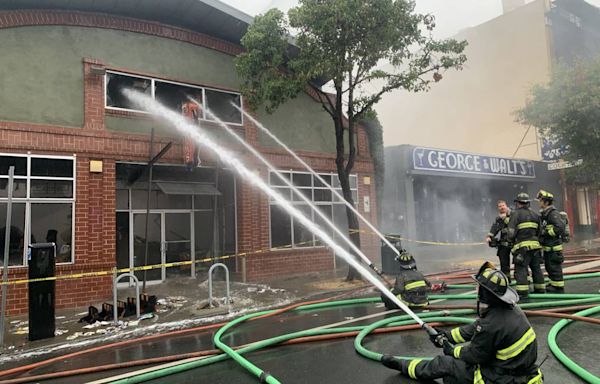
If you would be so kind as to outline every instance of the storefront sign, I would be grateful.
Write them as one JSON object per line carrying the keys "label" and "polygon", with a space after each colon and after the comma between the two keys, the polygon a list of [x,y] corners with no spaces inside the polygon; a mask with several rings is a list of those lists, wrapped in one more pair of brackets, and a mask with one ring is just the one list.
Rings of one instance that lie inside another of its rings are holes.
{"label": "storefront sign", "polygon": [[558,139],[550,137],[542,137],[541,142],[541,149],[542,159],[545,161],[556,161],[564,157],[568,150],[568,146],[560,143]]}
{"label": "storefront sign", "polygon": [[557,170],[571,168],[582,164],[584,160],[580,159],[574,162],[564,161],[562,160],[557,162],[549,163],[548,166],[548,171]]}
{"label": "storefront sign", "polygon": [[535,170],[533,161],[517,159],[495,157],[468,153],[417,147],[413,151],[413,165],[415,170],[428,170],[432,171],[476,174],[496,176],[500,176],[530,178],[535,178]]}

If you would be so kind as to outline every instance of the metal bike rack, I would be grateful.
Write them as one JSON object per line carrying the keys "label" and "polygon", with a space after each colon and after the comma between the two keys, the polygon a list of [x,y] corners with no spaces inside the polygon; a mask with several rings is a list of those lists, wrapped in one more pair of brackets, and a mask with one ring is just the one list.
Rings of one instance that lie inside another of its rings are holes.
{"label": "metal bike rack", "polygon": [[209,292],[209,307],[212,308],[213,306],[212,299],[213,301],[213,295],[212,276],[213,270],[218,267],[222,267],[225,271],[226,281],[226,291],[227,305],[229,310],[231,301],[230,292],[229,271],[227,266],[222,263],[216,263],[211,266],[208,272]]}
{"label": "metal bike rack", "polygon": [[136,293],[136,312],[138,320],[140,316],[140,300],[139,281],[137,277],[132,273],[125,273],[118,276],[115,275],[113,285],[113,318],[115,325],[118,323],[118,319],[117,296],[117,285],[120,280],[124,277],[128,277],[133,278],[135,283]]}

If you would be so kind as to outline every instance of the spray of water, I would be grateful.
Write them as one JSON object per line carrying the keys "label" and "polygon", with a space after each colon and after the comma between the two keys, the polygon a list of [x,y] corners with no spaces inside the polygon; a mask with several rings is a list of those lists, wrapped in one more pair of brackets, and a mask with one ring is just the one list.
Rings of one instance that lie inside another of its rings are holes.
{"label": "spray of water", "polygon": [[279,204],[291,215],[318,237],[334,251],[337,256],[341,257],[399,307],[409,315],[419,324],[425,328],[429,328],[418,316],[385,287],[384,283],[372,274],[347,251],[336,243],[330,236],[295,207],[279,193],[267,185],[258,175],[249,169],[231,152],[217,143],[203,130],[199,130],[199,127],[188,122],[185,117],[171,110],[148,96],[132,90],[124,89],[123,93],[141,108],[170,123],[183,134],[191,136],[195,142],[213,151],[222,161],[230,166],[243,178],[248,182],[259,189]]}
{"label": "spray of water", "polygon": [[382,233],[367,219],[335,189],[325,180],[311,167],[291,149],[261,123],[239,106],[232,102],[231,105],[237,109],[256,126],[290,154],[300,164],[304,167],[324,185],[331,190],[334,195],[341,201],[355,214],[390,248],[398,255],[400,254],[396,247],[394,247]]}
{"label": "spray of water", "polygon": [[264,164],[265,164],[272,173],[288,187],[292,190],[292,192],[308,205],[321,219],[326,224],[348,244],[353,251],[370,266],[372,266],[372,264],[368,257],[330,220],[306,195],[300,192],[292,182],[281,174],[274,165],[271,164],[266,158],[234,131],[208,108],[203,106],[197,101],[188,95],[188,99],[204,109],[210,119],[218,123],[226,132],[232,136],[251,153]]}

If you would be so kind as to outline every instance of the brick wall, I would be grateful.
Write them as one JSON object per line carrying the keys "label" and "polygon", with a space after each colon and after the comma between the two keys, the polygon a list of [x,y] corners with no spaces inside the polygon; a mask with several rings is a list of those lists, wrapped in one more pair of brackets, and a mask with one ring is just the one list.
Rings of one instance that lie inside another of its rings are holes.
{"label": "brick wall", "polygon": [[[0,121],[0,152],[7,152],[67,155],[76,154],[77,174],[75,213],[75,264],[57,266],[57,275],[106,270],[115,267],[115,162],[120,161],[147,161],[149,150],[149,135],[113,132],[106,129],[105,122],[105,112],[103,77],[91,73],[91,66],[104,67],[102,58],[82,58],[82,70],[84,74],[84,122],[82,127],[72,128],[22,122]],[[197,33],[159,24],[113,16],[59,11],[0,11],[0,29],[24,25],[77,25],[126,30],[180,40],[214,49],[233,55],[241,51],[240,47]],[[324,247],[276,251],[249,256],[246,265],[247,278],[252,280],[304,272],[330,270],[334,265],[331,251]],[[238,184],[238,248],[241,253],[269,249],[269,200],[262,193],[240,180]],[[112,276],[57,281],[57,308],[62,308],[95,304],[110,298],[112,291]],[[363,196],[370,195],[371,211],[367,216],[374,223],[376,207],[372,163],[369,157],[367,139],[363,129],[358,128],[358,155],[353,173],[359,174],[360,211],[363,212]],[[239,132],[278,168],[300,170],[295,160],[281,149],[261,147],[258,142],[257,129],[247,120]],[[297,151],[309,165],[320,172],[335,172],[335,155],[308,151]],[[182,163],[183,157],[181,138],[176,136],[171,138],[155,137],[155,151],[172,141],[173,145],[160,161],[171,164]],[[9,286],[9,314],[27,312],[27,284]],[[239,153],[247,167],[254,170],[267,180],[267,169],[238,145],[231,145],[230,149]],[[373,261],[378,251],[378,241],[372,236],[362,233],[361,240],[364,251]],[[11,268],[9,274],[10,280],[27,278],[27,268]],[[89,160],[103,160],[103,173],[89,173]],[[201,154],[204,165],[215,164],[215,155],[206,150]],[[149,119],[146,115],[126,113],[129,119]],[[363,176],[371,176],[371,185],[364,185]]]}

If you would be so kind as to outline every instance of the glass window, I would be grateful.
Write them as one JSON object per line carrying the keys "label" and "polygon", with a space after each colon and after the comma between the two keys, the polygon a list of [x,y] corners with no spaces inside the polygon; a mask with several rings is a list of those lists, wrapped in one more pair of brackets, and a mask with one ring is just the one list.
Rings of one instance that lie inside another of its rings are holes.
{"label": "glass window", "polygon": [[52,177],[66,177],[70,178],[73,177],[73,160],[69,159],[58,159],[36,158],[31,158],[31,176]]}
{"label": "glass window", "polygon": [[9,167],[11,166],[15,166],[15,173],[14,171],[15,176],[27,176],[27,157],[9,156],[0,156],[0,175],[8,175]]}
{"label": "glass window", "polygon": [[[320,181],[317,177],[314,177],[314,187],[319,188],[327,188],[327,186]],[[332,176],[330,175],[320,175],[320,176],[327,184],[331,185],[332,180]]]}
{"label": "glass window", "polygon": [[[298,188],[298,191],[303,195],[310,201],[314,200],[313,199],[312,194],[312,189],[302,188]],[[293,192],[293,200],[296,201],[305,201],[295,192]]]}
{"label": "glass window", "polygon": [[152,93],[151,86],[152,80],[133,76],[110,73],[106,73],[106,106],[134,110],[139,110],[139,108],[125,96],[122,92],[123,89],[132,89],[150,96]]}
{"label": "glass window", "polygon": [[116,192],[116,209],[119,210],[125,210],[129,209],[129,190],[127,189],[117,189]]}
{"label": "glass window", "polygon": [[315,189],[314,192],[314,201],[323,202],[331,202],[332,200],[332,191],[328,189]]}
{"label": "glass window", "polygon": [[271,223],[271,247],[275,248],[278,247],[288,246],[292,244],[291,233],[291,221],[288,213],[278,205],[271,205],[270,209]]}
{"label": "glass window", "polygon": [[130,253],[129,248],[129,231],[130,227],[129,222],[129,212],[117,212],[116,217],[116,249],[117,269],[130,268],[130,262],[129,257]]}
{"label": "glass window", "polygon": [[73,181],[55,180],[37,180],[35,179],[30,181],[31,194],[31,198],[73,198]]}
{"label": "glass window", "polygon": [[31,230],[32,242],[53,242],[57,244],[56,253],[56,263],[72,262],[72,203],[31,203]]}
{"label": "glass window", "polygon": [[[241,98],[239,94],[229,93],[205,89],[207,108],[220,119],[225,122],[238,124],[242,124],[241,112],[232,105],[232,103],[238,106],[241,106]],[[215,120],[210,116],[205,116],[209,120]]]}
{"label": "glass window", "polygon": [[287,200],[289,200],[291,196],[291,189],[289,188],[272,188],[277,192],[278,192]]}
{"label": "glass window", "polygon": [[[333,233],[333,229],[327,224],[325,222],[317,213],[313,213],[314,215],[314,222],[326,233],[331,236]],[[318,205],[317,208],[323,213],[325,217],[332,221],[332,205]],[[323,244],[319,237],[315,236],[315,246],[319,246]]]}
{"label": "glass window", "polygon": [[[27,194],[27,181],[22,179],[16,179],[16,177],[13,181],[13,198],[25,198]],[[0,178],[0,198],[8,198],[8,182],[9,182],[8,178]]]}
{"label": "glass window", "polygon": [[[270,175],[270,185],[275,186],[286,186],[286,185],[275,173],[271,172]],[[291,180],[291,174],[288,172],[279,172],[281,176],[289,181]]]}
{"label": "glass window", "polygon": [[204,210],[209,209],[209,210],[213,209],[214,201],[214,197],[209,195],[197,195],[195,196],[194,197],[194,209],[196,210],[200,210],[198,209]]}
{"label": "glass window", "polygon": [[[299,191],[311,201],[319,204],[316,206],[331,220],[334,216],[334,211],[341,209],[343,219],[345,220],[345,208],[343,200],[337,198],[333,195],[332,191],[328,188],[315,177],[308,173],[283,172],[284,176],[292,181],[297,186]],[[288,239],[287,228],[287,223],[282,227],[283,217],[281,216],[285,215],[291,223],[294,247],[318,246],[321,245],[321,241],[315,238],[313,243],[312,233],[289,215],[279,209],[273,209],[274,203],[272,200],[271,214],[276,214],[275,225],[272,216],[271,227],[271,235],[273,244],[277,238],[277,243],[281,244],[286,239]],[[316,223],[328,234],[333,234],[332,229],[317,215],[312,212],[308,205],[302,204],[303,200],[295,193],[291,193],[291,188],[280,188],[281,182],[274,173],[270,173],[270,183],[277,191],[285,192],[286,196],[291,196],[293,201],[299,209],[311,218]],[[333,174],[321,174],[320,176],[327,182],[339,186],[335,189],[341,194],[342,193],[337,176]],[[358,196],[357,183],[358,179],[357,175],[350,175],[351,193],[356,203]],[[345,231],[347,230],[347,223],[337,227]],[[284,233],[279,233],[282,229]],[[314,183],[314,187],[310,185]]]}
{"label": "glass window", "polygon": [[312,187],[312,176],[309,174],[298,173],[294,173],[293,176],[293,183],[295,186],[302,187]]}
{"label": "glass window", "polygon": [[[313,233],[298,220],[294,217],[293,222],[294,247],[311,247],[314,245],[313,240]],[[296,208],[302,212],[308,219],[312,221],[312,209],[307,205],[297,205]]]}
{"label": "glass window", "polygon": [[202,89],[193,87],[159,81],[155,81],[155,98],[164,105],[169,108],[176,111],[181,111],[183,105],[190,102],[188,95],[201,104],[203,104]]}
{"label": "glass window", "polygon": [[[25,244],[24,240],[25,226],[25,203],[13,203],[12,205],[10,241],[9,246],[9,266],[16,266],[24,264],[24,250]],[[0,249],[4,252],[6,228],[7,203],[0,203]],[[2,251],[2,258],[4,254]]]}
{"label": "glass window", "polygon": [[[214,237],[213,235],[214,221],[214,215],[212,211],[196,211],[194,214],[195,258],[198,260],[213,256],[212,254]],[[200,268],[207,265],[206,263],[201,263],[197,265]]]}
{"label": "glass window", "polygon": [[[0,171],[7,170],[9,165],[15,165],[18,173],[14,181],[13,197],[18,199],[13,206],[13,223],[10,227],[16,227],[11,237],[10,255],[11,265],[23,265],[25,250],[30,243],[41,243],[51,241],[57,244],[56,263],[72,262],[72,230],[74,183],[74,166],[75,162],[73,158],[43,158],[36,156],[18,156],[9,155],[0,157]],[[6,220],[6,199],[8,195],[8,179],[0,173],[0,216],[5,216],[1,220]],[[64,203],[47,202],[50,199],[61,199]],[[24,239],[24,232],[31,233],[30,239]],[[24,227],[27,221],[29,228]],[[20,237],[18,243],[15,237]],[[28,161],[30,165],[29,170],[27,165]],[[28,211],[29,217],[25,217]],[[4,237],[3,232],[0,236]]]}

